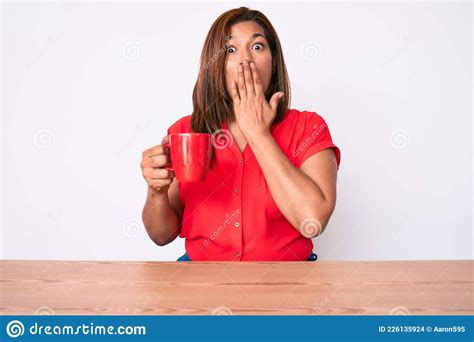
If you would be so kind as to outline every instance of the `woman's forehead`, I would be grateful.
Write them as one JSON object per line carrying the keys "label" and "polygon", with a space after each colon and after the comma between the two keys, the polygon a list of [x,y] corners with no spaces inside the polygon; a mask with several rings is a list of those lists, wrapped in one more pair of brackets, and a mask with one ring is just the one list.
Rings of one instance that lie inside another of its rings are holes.
{"label": "woman's forehead", "polygon": [[235,24],[230,27],[230,39],[242,37],[240,38],[253,38],[257,36],[261,36],[265,37],[264,32],[261,26],[255,22],[251,21],[245,21],[247,22],[242,22]]}

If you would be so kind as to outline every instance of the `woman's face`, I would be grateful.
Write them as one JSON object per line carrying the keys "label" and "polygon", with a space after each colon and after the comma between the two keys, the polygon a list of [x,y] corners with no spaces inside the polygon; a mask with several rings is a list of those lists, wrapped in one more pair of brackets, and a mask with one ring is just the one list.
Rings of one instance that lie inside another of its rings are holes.
{"label": "woman's face", "polygon": [[264,34],[262,27],[254,21],[248,21],[235,24],[231,26],[229,35],[226,45],[227,46],[226,53],[225,74],[226,90],[228,94],[231,94],[231,85],[233,80],[237,81],[237,72],[239,63],[243,63],[246,59],[255,63],[257,70],[259,76],[265,93],[268,88],[272,74],[272,56],[270,48]]}

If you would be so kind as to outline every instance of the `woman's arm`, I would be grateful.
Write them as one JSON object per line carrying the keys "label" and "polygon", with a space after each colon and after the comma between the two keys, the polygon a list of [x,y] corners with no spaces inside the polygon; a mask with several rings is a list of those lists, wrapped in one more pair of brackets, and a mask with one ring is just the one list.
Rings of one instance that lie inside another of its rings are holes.
{"label": "woman's arm", "polygon": [[[325,228],[335,207],[336,197],[337,163],[333,149],[326,149],[317,153],[306,160],[299,169],[294,166],[280,148],[271,134],[257,136],[254,140],[249,140],[249,144],[259,164],[275,202],[282,213],[294,227],[307,237],[320,235]],[[307,223],[310,227],[304,227]],[[308,234],[310,231],[315,233]]]}
{"label": "woman's arm", "polygon": [[147,197],[142,214],[142,220],[149,236],[157,245],[163,246],[173,241],[180,234],[180,223],[182,219],[183,209],[179,201],[179,187],[174,173],[166,168],[169,161],[169,152],[165,146],[168,141],[167,136],[162,139],[162,144],[153,147],[144,151],[140,165],[144,177],[148,185]]}
{"label": "woman's arm", "polygon": [[167,192],[158,192],[154,189],[149,187],[148,190],[147,197],[142,214],[142,218],[146,229],[149,236],[157,245],[162,246],[168,244],[176,239],[180,232],[182,219],[183,209],[179,201],[179,192],[176,177],[171,184]]}
{"label": "woman's arm", "polygon": [[232,82],[231,91],[235,116],[240,129],[245,136],[259,164],[275,202],[288,221],[306,237],[312,237],[321,234],[327,224],[335,206],[337,166],[334,151],[326,150],[319,152],[307,159],[299,170],[294,166],[279,147],[271,134],[271,125],[276,116],[279,101],[284,96],[283,92],[274,93],[269,102],[266,101],[265,94],[257,68],[253,61],[246,60],[241,64],[237,66],[237,80]]}

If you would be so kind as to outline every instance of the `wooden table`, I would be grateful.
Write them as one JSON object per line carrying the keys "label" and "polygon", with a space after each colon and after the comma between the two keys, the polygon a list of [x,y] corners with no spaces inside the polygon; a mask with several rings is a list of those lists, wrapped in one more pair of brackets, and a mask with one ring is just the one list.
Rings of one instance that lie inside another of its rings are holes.
{"label": "wooden table", "polygon": [[67,261],[0,261],[0,314],[87,314],[200,314],[314,315],[366,315],[379,314],[444,315],[473,315],[473,260],[468,260],[454,261],[419,261],[331,262],[327,261],[305,262],[225,262],[215,263],[193,262],[111,262]]}

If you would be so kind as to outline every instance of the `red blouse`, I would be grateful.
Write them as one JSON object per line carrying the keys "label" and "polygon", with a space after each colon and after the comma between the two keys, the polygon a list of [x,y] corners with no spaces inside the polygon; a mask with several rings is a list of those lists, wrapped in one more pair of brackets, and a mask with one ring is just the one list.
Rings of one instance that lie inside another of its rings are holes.
{"label": "red blouse", "polygon": [[[242,153],[234,142],[226,122],[221,127],[220,138],[215,135],[214,148],[216,159],[209,171],[204,183],[179,183],[179,197],[184,208],[183,219],[180,237],[185,238],[185,248],[192,261],[306,261],[313,250],[312,240],[302,235],[283,215],[275,203],[259,165],[248,143]],[[291,109],[285,113],[283,120],[271,127],[271,134],[284,153],[298,169],[306,159],[324,149],[333,148],[337,158],[337,170],[340,163],[340,150],[332,141],[329,129],[324,119],[316,113]],[[189,115],[180,119],[168,128],[168,134],[192,132]]]}

